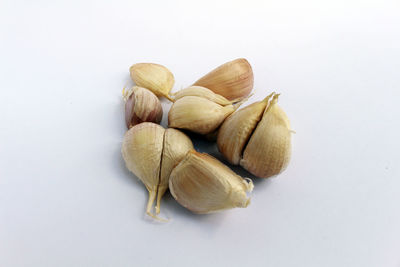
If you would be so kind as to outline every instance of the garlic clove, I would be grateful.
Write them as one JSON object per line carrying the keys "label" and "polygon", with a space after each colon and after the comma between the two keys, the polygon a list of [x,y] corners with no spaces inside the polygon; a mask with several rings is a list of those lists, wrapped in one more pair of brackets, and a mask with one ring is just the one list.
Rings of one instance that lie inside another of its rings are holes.
{"label": "garlic clove", "polygon": [[244,180],[223,164],[216,159],[207,154],[197,152],[193,150],[187,153],[185,157],[172,171],[169,182],[169,186],[172,196],[182,205],[188,209],[196,213],[209,213],[221,210],[239,207],[246,207],[250,204],[250,199],[245,192],[251,192],[253,188],[253,184],[250,179]]}
{"label": "garlic clove", "polygon": [[258,124],[251,137],[243,153],[243,157],[240,161],[240,165],[253,174],[258,177],[264,177],[266,178],[278,174],[284,170],[288,164],[291,152],[291,132],[288,118],[284,111],[276,104],[279,95],[274,95],[261,120]]}
{"label": "garlic clove", "polygon": [[234,103],[239,101],[241,99],[238,99],[231,101],[222,96],[215,93],[207,88],[200,86],[191,86],[177,92],[173,94],[172,94],[175,101],[183,97],[188,96],[196,96],[205,98],[218,104],[223,106],[230,105]]}
{"label": "garlic clove", "polygon": [[251,66],[247,60],[243,58],[241,58],[228,62],[218,67],[207,74],[195,82],[193,85],[205,87],[220,95],[224,96],[227,100],[239,99],[245,97],[250,94],[250,93],[253,88],[254,79],[253,72]]}
{"label": "garlic clove", "polygon": [[224,121],[218,133],[217,141],[218,149],[231,164],[238,165],[242,156],[242,152],[252,133],[261,119],[269,100],[274,93],[272,93],[263,100],[252,104],[235,112]]}
{"label": "garlic clove", "polygon": [[163,149],[161,161],[161,168],[160,177],[157,196],[157,203],[155,208],[156,214],[160,214],[160,205],[161,199],[164,194],[168,188],[170,174],[173,168],[182,160],[189,150],[193,150],[193,145],[191,140],[185,134],[178,130],[171,128],[166,129],[164,134]]}
{"label": "garlic clove", "polygon": [[122,145],[122,154],[127,168],[141,180],[149,192],[149,197],[147,205],[146,212],[149,216],[157,218],[151,212],[152,206],[155,200],[156,195],[159,182],[160,167],[163,145],[163,138],[165,130],[162,126],[148,122],[144,122],[133,127],[127,131],[124,137]]}
{"label": "garlic clove", "polygon": [[218,128],[228,115],[229,116],[238,107],[233,105],[222,106],[202,97],[194,96],[186,96],[175,101],[170,110],[168,116],[168,126],[174,128],[186,129],[199,134],[207,134],[212,132]]}
{"label": "garlic clove", "polygon": [[146,89],[142,87],[134,86],[127,93],[123,93],[126,101],[125,104],[125,119],[128,129],[137,124],[144,122],[149,122],[160,123],[162,118],[163,112],[159,99],[151,91]]}
{"label": "garlic clove", "polygon": [[168,95],[173,86],[175,81],[172,73],[165,67],[161,65],[152,63],[138,63],[130,66],[130,75],[133,81],[139,86],[144,87],[152,91],[156,95],[165,97],[171,101],[174,100]]}

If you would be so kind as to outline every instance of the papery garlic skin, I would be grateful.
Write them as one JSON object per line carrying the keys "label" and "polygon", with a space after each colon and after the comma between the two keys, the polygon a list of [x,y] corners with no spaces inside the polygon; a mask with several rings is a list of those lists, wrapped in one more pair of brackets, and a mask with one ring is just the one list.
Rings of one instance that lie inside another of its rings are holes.
{"label": "papery garlic skin", "polygon": [[235,100],[231,101],[220,95],[215,93],[207,88],[200,86],[191,86],[172,94],[175,101],[186,96],[196,96],[204,98],[209,100],[222,106],[230,105],[234,103],[239,101],[240,99]]}
{"label": "papery garlic skin", "polygon": [[130,75],[132,79],[137,85],[148,89],[152,91],[156,95],[165,97],[171,101],[174,101],[169,97],[169,93],[173,86],[175,82],[173,74],[166,67],[159,64],[151,63],[138,63],[130,66]]}
{"label": "papery garlic skin", "polygon": [[207,154],[197,152],[193,150],[187,153],[185,157],[172,171],[169,182],[170,191],[174,198],[182,205],[193,212],[204,214],[237,207],[248,207],[250,200],[246,193],[251,192],[253,188],[253,184],[250,179],[245,180],[236,174],[226,166],[214,158]]}
{"label": "papery garlic skin", "polygon": [[218,149],[231,164],[238,165],[241,159],[244,148],[250,138],[252,133],[261,119],[272,95],[272,93],[263,100],[252,104],[240,109],[227,118],[221,126],[218,134],[217,141]]}
{"label": "papery garlic skin", "polygon": [[228,62],[216,68],[195,82],[193,85],[198,86],[202,86],[207,88],[220,95],[224,96],[227,100],[239,99],[243,98],[249,95],[253,88],[254,80],[253,72],[251,66],[247,60],[243,58],[241,58]]}
{"label": "papery garlic skin", "polygon": [[193,146],[192,142],[189,137],[180,131],[172,128],[169,128],[165,130],[163,142],[163,149],[161,161],[161,168],[159,184],[158,188],[156,210],[156,214],[160,214],[160,202],[162,197],[168,188],[169,183],[169,179],[172,169],[184,158],[188,151],[193,150]]}
{"label": "papery garlic skin", "polygon": [[212,132],[218,128],[228,115],[234,112],[235,108],[233,105],[222,106],[202,97],[194,96],[186,96],[175,101],[170,110],[168,116],[168,123],[169,127],[189,130],[196,133],[203,134],[207,134]]}
{"label": "papery garlic skin", "polygon": [[266,111],[262,119],[256,128],[252,136],[243,153],[243,157],[240,161],[240,165],[253,174],[258,177],[268,177],[276,175],[285,170],[289,162],[291,154],[291,133],[288,116],[285,113],[274,101]]}
{"label": "papery garlic skin", "polygon": [[218,149],[230,163],[241,166],[254,175],[261,178],[267,178],[281,173],[287,166],[289,162],[291,153],[291,133],[289,120],[286,114],[277,104],[278,94],[272,93],[262,101],[254,103],[236,112],[226,119],[220,128],[217,140]]}
{"label": "papery garlic skin", "polygon": [[160,168],[163,146],[163,140],[165,129],[161,126],[153,123],[145,122],[133,127],[127,131],[124,137],[122,145],[122,155],[125,161],[126,167],[142,181],[149,193],[149,198],[146,210],[147,214],[153,217],[155,216],[151,213],[152,205],[156,197],[159,180]]}
{"label": "papery garlic skin", "polygon": [[125,106],[125,119],[128,129],[132,127],[137,124],[144,122],[153,122],[159,124],[162,118],[163,112],[161,104],[159,100],[155,94],[145,88],[137,86],[134,86],[126,93],[125,98],[126,99]]}

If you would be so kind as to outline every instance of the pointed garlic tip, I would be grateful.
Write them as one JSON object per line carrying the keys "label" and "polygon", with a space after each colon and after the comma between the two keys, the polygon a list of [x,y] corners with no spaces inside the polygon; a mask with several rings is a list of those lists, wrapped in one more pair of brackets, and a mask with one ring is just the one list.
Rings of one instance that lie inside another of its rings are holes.
{"label": "pointed garlic tip", "polygon": [[157,199],[156,208],[156,214],[160,214],[160,209],[161,199],[164,194],[168,188],[170,174],[172,170],[185,156],[189,151],[194,149],[192,142],[189,137],[180,131],[172,128],[166,129],[164,134],[163,149],[162,157],[161,162],[161,168]]}
{"label": "pointed garlic tip", "polygon": [[170,110],[168,116],[168,123],[169,127],[189,130],[196,133],[203,134],[207,134],[216,130],[221,124],[234,110],[233,105],[222,106],[214,102],[204,98],[196,96],[186,96],[175,101]]}
{"label": "pointed garlic tip", "polygon": [[134,86],[128,91],[124,91],[124,97],[126,98],[125,107],[125,121],[128,129],[137,124],[144,122],[149,122],[160,123],[162,118],[163,112],[161,104],[158,98],[150,91],[142,87]]}
{"label": "pointed garlic tip", "polygon": [[133,81],[139,86],[144,87],[152,91],[156,95],[165,97],[170,101],[174,100],[168,95],[173,86],[175,82],[173,74],[165,67],[161,65],[152,63],[138,63],[130,66],[130,74]]}
{"label": "pointed garlic tip", "polygon": [[239,101],[234,104],[233,105],[234,109],[236,110],[243,104],[247,101],[248,101],[249,98],[253,96],[253,94],[252,94],[248,95],[249,96],[243,98]]}
{"label": "pointed garlic tip", "polygon": [[223,106],[230,105],[239,101],[231,101],[220,95],[215,93],[207,88],[200,86],[191,86],[177,92],[173,94],[175,100],[177,100],[183,97],[188,96],[196,96],[204,98]]}
{"label": "pointed garlic tip", "polygon": [[156,196],[157,188],[159,184],[160,167],[163,147],[163,138],[165,129],[159,125],[148,122],[144,122],[133,127],[126,132],[122,144],[122,155],[126,165],[127,169],[137,176],[143,183],[149,192],[149,198],[146,210],[146,213],[153,217],[151,213],[151,207],[153,204]]}
{"label": "pointed garlic tip", "polygon": [[196,213],[209,213],[237,207],[246,207],[249,203],[249,198],[246,193],[251,191],[252,187],[252,183],[245,180],[236,174],[226,166],[216,159],[207,154],[197,152],[192,150],[187,153],[185,157],[172,171],[169,182],[170,191],[174,198],[182,205],[188,209]]}
{"label": "pointed garlic tip", "polygon": [[250,93],[253,88],[254,79],[253,72],[251,66],[247,60],[243,58],[240,58],[235,60],[228,62],[218,67],[207,74],[195,82],[194,85],[199,86],[203,86],[224,97],[229,100],[241,98],[246,96]]}

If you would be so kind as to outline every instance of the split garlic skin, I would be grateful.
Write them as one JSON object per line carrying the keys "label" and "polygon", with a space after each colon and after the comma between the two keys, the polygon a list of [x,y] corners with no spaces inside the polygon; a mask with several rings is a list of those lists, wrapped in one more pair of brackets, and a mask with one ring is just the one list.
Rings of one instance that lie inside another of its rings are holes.
{"label": "split garlic skin", "polygon": [[253,88],[254,78],[252,68],[248,61],[244,58],[240,58],[235,60],[228,62],[218,67],[207,74],[195,82],[193,85],[198,86],[202,86],[207,88],[218,94],[223,96],[229,100],[240,99],[248,96]]}
{"label": "split garlic skin", "polygon": [[197,152],[192,150],[187,153],[185,157],[172,171],[169,181],[169,186],[171,194],[180,204],[193,212],[202,214],[209,213],[232,208],[239,207],[243,208],[249,206],[250,200],[246,193],[251,192],[253,188],[253,184],[250,179],[244,179],[236,174],[226,166],[216,159],[207,154]]}
{"label": "split garlic skin", "polygon": [[205,98],[196,96],[185,96],[175,101],[170,110],[168,116],[168,123],[169,127],[189,130],[196,133],[203,134],[207,134],[215,131],[230,114],[234,112],[237,107],[232,105],[222,106]]}
{"label": "split garlic skin", "polygon": [[219,150],[230,163],[241,166],[254,175],[261,178],[266,178],[281,173],[286,167],[290,159],[291,151],[291,133],[289,120],[286,114],[277,104],[278,94],[272,93],[262,101],[254,103],[234,113],[224,122],[219,131],[217,142]]}
{"label": "split garlic skin", "polygon": [[149,216],[160,219],[152,214],[152,205],[156,199],[156,214],[160,214],[160,205],[161,199],[168,188],[170,174],[172,170],[184,157],[188,151],[193,149],[193,145],[190,139],[183,133],[175,129],[165,129],[161,126],[154,123],[144,122],[133,127],[127,131],[124,137],[122,145],[122,154],[127,168],[141,180],[149,192],[149,197],[147,205],[146,212]]}
{"label": "split garlic skin", "polygon": [[243,153],[243,157],[240,161],[240,165],[253,174],[259,177],[269,177],[281,173],[287,166],[289,162],[291,153],[291,132],[288,118],[283,110],[273,101],[270,107],[268,107],[262,119],[257,126],[250,140]]}
{"label": "split garlic skin", "polygon": [[149,197],[146,210],[147,214],[153,217],[155,216],[151,213],[152,206],[155,200],[159,183],[159,178],[161,161],[163,146],[163,138],[165,129],[161,126],[153,123],[145,122],[133,127],[127,131],[124,137],[122,145],[122,154],[126,164],[126,167],[142,181],[149,193]]}
{"label": "split garlic skin", "polygon": [[150,91],[142,87],[134,86],[128,92],[124,92],[125,106],[125,119],[128,129],[137,124],[144,122],[153,122],[159,124],[161,121],[163,113],[162,107],[160,102],[156,95]]}
{"label": "split garlic skin", "polygon": [[231,164],[238,165],[240,162],[242,156],[242,152],[256,126],[261,119],[272,95],[272,93],[262,101],[256,102],[239,110],[227,118],[222,125],[218,133],[217,142],[219,150]]}
{"label": "split garlic skin", "polygon": [[149,63],[138,63],[130,66],[130,75],[132,79],[137,85],[148,89],[152,91],[156,96],[162,96],[172,101],[174,100],[168,95],[173,86],[175,82],[173,74],[166,67],[159,64]]}
{"label": "split garlic skin", "polygon": [[193,145],[191,140],[185,134],[178,130],[171,128],[165,130],[163,142],[163,149],[161,163],[161,168],[160,179],[158,188],[156,210],[156,214],[160,214],[160,202],[162,197],[168,188],[169,182],[169,178],[172,170],[184,157],[188,151],[193,149]]}
{"label": "split garlic skin", "polygon": [[207,88],[200,86],[191,86],[177,92],[173,94],[172,95],[175,101],[186,96],[196,96],[204,98],[209,100],[222,106],[230,105],[234,103],[239,101],[241,99],[236,99],[231,101],[220,95],[215,93]]}

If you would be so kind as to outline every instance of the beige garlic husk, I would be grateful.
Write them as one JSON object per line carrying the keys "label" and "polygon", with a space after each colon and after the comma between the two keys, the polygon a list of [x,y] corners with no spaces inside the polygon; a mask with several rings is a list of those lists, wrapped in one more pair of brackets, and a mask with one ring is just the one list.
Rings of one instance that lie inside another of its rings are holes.
{"label": "beige garlic husk", "polygon": [[172,101],[174,100],[168,95],[173,86],[175,82],[173,74],[164,66],[158,64],[152,63],[138,63],[130,66],[130,75],[133,81],[139,86],[144,87],[152,91],[156,96],[162,96]]}
{"label": "beige garlic husk", "polygon": [[254,78],[252,68],[248,61],[244,58],[241,58],[228,62],[216,68],[195,82],[193,85],[198,86],[202,86],[207,88],[218,94],[223,96],[229,100],[240,99],[248,96],[253,88]]}
{"label": "beige garlic husk", "polygon": [[174,102],[170,109],[168,116],[168,123],[169,127],[189,130],[199,134],[209,134],[216,130],[228,116],[238,108],[242,102],[240,102],[234,105],[230,105],[222,106],[212,101],[202,97],[196,96],[184,96]]}
{"label": "beige garlic husk", "polygon": [[176,165],[182,160],[189,150],[193,150],[193,145],[191,140],[185,134],[178,130],[171,128],[165,130],[163,142],[163,150],[161,162],[161,166],[160,179],[158,188],[156,209],[156,214],[160,214],[160,202],[162,197],[168,188],[169,183],[169,179],[171,172]]}
{"label": "beige garlic husk", "polygon": [[204,214],[237,207],[243,208],[249,206],[250,200],[246,193],[252,191],[253,187],[252,181],[248,178],[244,179],[236,174],[226,166],[216,159],[207,154],[198,152],[191,150],[186,155],[182,161],[173,169],[169,181],[169,186],[171,194],[180,204],[193,212]]}
{"label": "beige garlic husk", "polygon": [[216,103],[222,106],[230,105],[236,102],[238,102],[242,99],[239,99],[229,100],[224,97],[221,95],[215,93],[207,88],[200,86],[191,86],[172,94],[172,96],[175,101],[186,96],[196,96],[204,98]]}
{"label": "beige garlic husk", "polygon": [[157,197],[156,214],[160,212],[160,202],[163,195],[167,189],[165,185],[167,185],[171,170],[180,162],[189,150],[193,149],[193,145],[187,136],[175,129],[165,129],[161,126],[154,123],[144,122],[133,127],[127,131],[124,137],[122,145],[122,154],[127,168],[141,180],[149,192],[149,196],[146,209],[146,213],[153,218],[160,219],[152,213],[153,204]]}
{"label": "beige garlic husk", "polygon": [[163,112],[161,104],[159,100],[155,94],[145,88],[137,86],[133,86],[128,92],[124,88],[123,94],[125,102],[125,121],[128,129],[137,124],[144,122],[153,122],[159,124],[162,118]]}
{"label": "beige garlic husk", "polygon": [[262,101],[254,103],[232,114],[222,125],[219,131],[217,142],[219,150],[231,164],[240,165],[255,176],[266,178],[281,173],[287,166],[290,158],[291,150],[291,133],[289,120],[286,114],[277,104],[278,94],[272,93]]}

